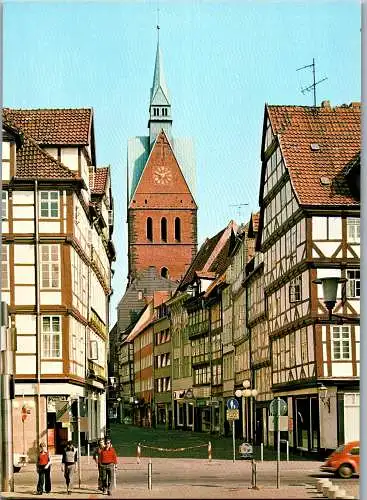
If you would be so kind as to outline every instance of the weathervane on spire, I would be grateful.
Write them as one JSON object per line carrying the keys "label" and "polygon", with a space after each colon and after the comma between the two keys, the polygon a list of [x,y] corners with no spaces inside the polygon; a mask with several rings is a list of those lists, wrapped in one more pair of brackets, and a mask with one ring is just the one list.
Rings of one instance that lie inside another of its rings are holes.
{"label": "weathervane on spire", "polygon": [[157,27],[156,25],[157,31],[158,41],[159,43],[159,32],[160,28],[159,17],[160,12],[159,5],[159,1],[157,1]]}

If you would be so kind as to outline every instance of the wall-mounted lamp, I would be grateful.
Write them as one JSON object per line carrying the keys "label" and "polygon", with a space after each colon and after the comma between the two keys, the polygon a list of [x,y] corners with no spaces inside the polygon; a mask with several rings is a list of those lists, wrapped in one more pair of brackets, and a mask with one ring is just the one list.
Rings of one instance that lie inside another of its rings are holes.
{"label": "wall-mounted lamp", "polygon": [[[324,277],[319,279],[313,280],[313,283],[322,285],[323,293],[323,300],[325,305],[329,312],[329,318],[331,319],[333,317],[340,318],[342,319],[346,317],[338,314],[333,314],[332,311],[336,303],[337,297],[337,291],[339,283],[346,283],[347,279],[338,277]],[[350,319],[349,316],[345,318]]]}
{"label": "wall-mounted lamp", "polygon": [[324,406],[328,408],[328,413],[330,413],[330,396],[328,393],[328,391],[325,385],[322,384],[319,388],[319,391],[320,399]]}

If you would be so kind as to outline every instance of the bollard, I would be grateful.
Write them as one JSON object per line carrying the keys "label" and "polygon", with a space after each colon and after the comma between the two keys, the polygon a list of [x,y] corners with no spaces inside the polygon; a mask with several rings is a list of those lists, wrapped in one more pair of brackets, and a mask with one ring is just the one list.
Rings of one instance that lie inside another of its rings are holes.
{"label": "bollard", "polygon": [[287,439],[286,444],[286,459],[288,463],[289,461],[289,442]]}
{"label": "bollard", "polygon": [[327,498],[331,499],[335,499],[338,491],[339,491],[339,486],[334,485],[330,485],[328,490],[327,493]]}
{"label": "bollard", "polygon": [[149,459],[148,468],[148,489],[151,490],[152,490],[152,465],[151,458]]}
{"label": "bollard", "polygon": [[140,462],[141,454],[141,448],[140,443],[138,443],[137,448],[137,464],[138,464],[142,463]]}
{"label": "bollard", "polygon": [[252,472],[251,489],[253,489],[258,490],[259,488],[257,486],[257,467],[256,462],[253,458],[251,462],[252,468]]}
{"label": "bollard", "polygon": [[263,455],[264,447],[263,443],[261,443],[260,448],[261,458],[262,463],[263,461]]}
{"label": "bollard", "polygon": [[208,459],[210,463],[212,460],[212,446],[210,440],[208,443]]}
{"label": "bollard", "polygon": [[88,458],[87,462],[89,465],[90,461],[90,444],[88,441],[87,446],[87,452]]}

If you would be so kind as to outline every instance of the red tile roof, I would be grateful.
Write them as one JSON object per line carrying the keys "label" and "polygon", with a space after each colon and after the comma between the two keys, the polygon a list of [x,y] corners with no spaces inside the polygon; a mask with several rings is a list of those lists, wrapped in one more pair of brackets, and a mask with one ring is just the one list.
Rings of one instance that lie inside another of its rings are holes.
{"label": "red tile roof", "polygon": [[211,238],[206,240],[201,247],[191,264],[186,274],[181,281],[178,287],[177,291],[183,291],[195,280],[195,276],[212,276],[214,278],[223,273],[230,263],[230,257],[233,244],[233,240],[238,228],[237,224],[233,221],[230,221],[226,228],[221,231]]}
{"label": "red tile roof", "polygon": [[89,108],[69,109],[15,109],[3,108],[3,119],[10,122],[30,136],[38,143],[42,145],[86,145],[90,143],[90,130],[93,110]]}
{"label": "red tile roof", "polygon": [[31,138],[23,134],[23,143],[20,148],[17,149],[17,155],[16,162],[17,166],[16,173],[16,177],[26,178],[59,179],[77,179],[77,175],[37,145],[37,143]]}
{"label": "red tile roof", "polygon": [[333,108],[328,104],[316,108],[297,106],[281,106],[267,105],[266,109],[269,115],[273,132],[278,138],[288,171],[299,202],[303,205],[348,205],[359,204],[351,192],[344,174],[345,167],[361,148],[361,108],[358,102]]}
{"label": "red tile roof", "polygon": [[89,186],[91,190],[92,194],[101,195],[105,193],[106,189],[106,185],[109,174],[109,167],[100,167],[95,169],[95,171],[90,175],[89,180]]}

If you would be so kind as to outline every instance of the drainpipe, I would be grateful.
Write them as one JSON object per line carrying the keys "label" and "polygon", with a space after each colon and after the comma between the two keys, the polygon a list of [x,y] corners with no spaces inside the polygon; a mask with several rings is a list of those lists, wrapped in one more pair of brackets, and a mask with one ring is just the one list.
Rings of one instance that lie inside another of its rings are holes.
{"label": "drainpipe", "polygon": [[34,189],[34,208],[35,230],[35,270],[36,298],[36,396],[37,400],[36,409],[36,443],[37,449],[40,442],[41,436],[41,427],[40,423],[41,415],[41,398],[40,394],[41,390],[41,333],[40,300],[40,260],[39,237],[39,216],[38,193],[38,180],[35,180]]}
{"label": "drainpipe", "polygon": [[[91,266],[92,246],[92,242],[89,243],[89,235],[88,233],[89,257],[90,261],[88,265],[87,278],[87,323],[85,334],[85,378],[87,378],[88,370],[88,357],[90,342],[90,332],[89,328],[90,310],[90,297],[91,289],[90,291],[91,275]],[[94,438],[93,434],[92,419],[91,417],[94,410],[94,402],[92,408],[92,401],[95,401],[91,398],[93,391],[88,390],[87,394],[88,396],[87,402],[88,428],[88,443]],[[92,227],[88,230],[92,232]]]}

